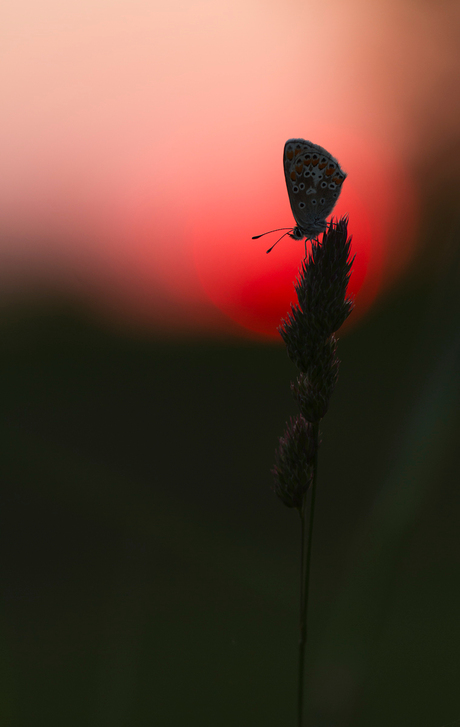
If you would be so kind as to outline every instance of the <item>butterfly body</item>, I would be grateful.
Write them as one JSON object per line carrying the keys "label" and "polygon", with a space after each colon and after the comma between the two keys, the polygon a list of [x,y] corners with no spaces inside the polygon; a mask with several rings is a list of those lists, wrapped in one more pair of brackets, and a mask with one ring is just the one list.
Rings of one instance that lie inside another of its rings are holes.
{"label": "butterfly body", "polygon": [[292,211],[297,226],[288,234],[295,240],[314,239],[327,228],[326,218],[330,215],[340,194],[342,184],[347,175],[341,168],[337,160],[325,148],[303,139],[289,139],[284,146],[283,159],[283,164],[287,188]]}

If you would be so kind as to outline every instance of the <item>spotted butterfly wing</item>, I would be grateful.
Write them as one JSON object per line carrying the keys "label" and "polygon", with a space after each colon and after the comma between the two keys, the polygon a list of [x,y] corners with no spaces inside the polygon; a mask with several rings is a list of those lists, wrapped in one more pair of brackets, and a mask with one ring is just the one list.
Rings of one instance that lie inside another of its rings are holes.
{"label": "spotted butterfly wing", "polygon": [[347,175],[341,168],[337,160],[328,152],[324,148],[309,141],[301,139],[289,139],[285,144],[283,156],[283,163],[286,183],[292,211],[297,226],[294,230],[293,236],[297,239],[307,238],[312,239],[325,230],[327,225],[326,219],[331,213],[340,194],[342,184]]}

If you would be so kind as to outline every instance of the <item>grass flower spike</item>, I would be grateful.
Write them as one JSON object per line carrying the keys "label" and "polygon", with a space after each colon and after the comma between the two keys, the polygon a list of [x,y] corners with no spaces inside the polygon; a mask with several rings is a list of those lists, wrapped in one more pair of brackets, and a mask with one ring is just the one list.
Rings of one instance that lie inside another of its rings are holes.
{"label": "grass flower spike", "polygon": [[301,570],[297,726],[303,727],[304,666],[307,637],[307,615],[317,470],[317,460],[319,441],[319,423],[327,412],[331,395],[338,379],[339,361],[336,354],[337,346],[336,332],[351,313],[354,303],[346,294],[354,258],[350,257],[351,240],[348,236],[348,217],[329,223],[321,241],[313,240],[310,253],[304,258],[295,286],[298,302],[291,305],[291,310],[279,329],[287,348],[288,355],[299,370],[296,381],[291,383],[291,390],[299,406],[300,414],[288,423],[275,455],[275,465],[272,471],[275,479],[275,492],[285,505],[298,510],[301,521]]}

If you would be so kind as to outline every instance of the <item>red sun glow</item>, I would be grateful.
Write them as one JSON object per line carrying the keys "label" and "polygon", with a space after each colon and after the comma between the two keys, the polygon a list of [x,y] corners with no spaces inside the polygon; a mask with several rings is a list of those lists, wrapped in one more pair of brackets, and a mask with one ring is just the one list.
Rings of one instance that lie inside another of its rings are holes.
{"label": "red sun glow", "polygon": [[[304,243],[285,237],[268,256],[265,251],[274,241],[270,235],[254,241],[251,237],[268,229],[294,224],[288,201],[281,161],[284,139],[277,154],[266,154],[263,184],[252,186],[246,182],[239,186],[238,216],[222,202],[222,197],[230,194],[230,189],[215,188],[207,191],[207,199],[211,212],[193,228],[195,264],[204,290],[214,304],[231,319],[250,331],[269,337],[278,337],[277,328],[295,300],[294,282],[304,253]],[[411,253],[409,240],[413,237],[415,214],[415,196],[403,166],[387,149],[376,149],[375,145],[336,133],[330,137],[332,141],[328,146],[348,174],[333,216],[349,215],[349,234],[353,237],[352,252],[356,255],[348,291],[356,300],[355,320],[367,310],[384,283],[405,264]],[[266,158],[273,160],[274,168],[269,171]],[[252,194],[252,203],[248,204],[248,196]]]}

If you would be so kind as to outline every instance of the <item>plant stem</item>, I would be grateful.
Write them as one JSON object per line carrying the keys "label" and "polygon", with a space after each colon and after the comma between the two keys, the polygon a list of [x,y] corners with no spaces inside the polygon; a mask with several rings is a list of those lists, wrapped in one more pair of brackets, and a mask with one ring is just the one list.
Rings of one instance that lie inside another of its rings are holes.
{"label": "plant stem", "polygon": [[316,423],[313,434],[315,438],[315,449],[309,513],[309,521],[307,529],[307,517],[308,509],[306,503],[307,497],[305,497],[300,513],[301,521],[301,575],[300,598],[300,628],[298,674],[298,696],[297,727],[303,727],[304,666],[305,662],[305,654],[307,639],[307,621],[312,541],[315,504],[317,471],[317,457],[319,430],[319,423]]}

